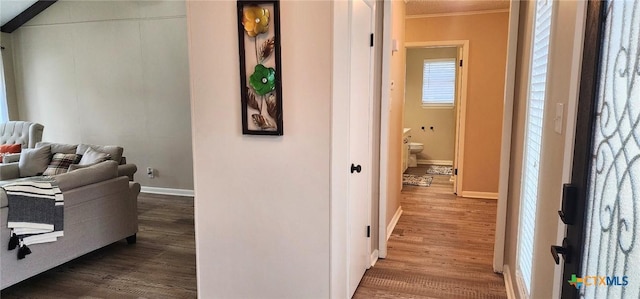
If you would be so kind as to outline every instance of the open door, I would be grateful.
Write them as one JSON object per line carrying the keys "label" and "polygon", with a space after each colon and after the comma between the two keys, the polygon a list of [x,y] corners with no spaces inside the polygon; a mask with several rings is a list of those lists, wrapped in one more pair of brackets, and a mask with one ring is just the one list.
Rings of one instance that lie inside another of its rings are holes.
{"label": "open door", "polygon": [[563,243],[550,248],[557,264],[561,261],[559,256],[563,256],[562,298],[640,298],[640,21],[640,5],[635,1],[589,1],[588,8],[577,122],[571,184],[565,184],[562,209],[559,213],[568,230]]}

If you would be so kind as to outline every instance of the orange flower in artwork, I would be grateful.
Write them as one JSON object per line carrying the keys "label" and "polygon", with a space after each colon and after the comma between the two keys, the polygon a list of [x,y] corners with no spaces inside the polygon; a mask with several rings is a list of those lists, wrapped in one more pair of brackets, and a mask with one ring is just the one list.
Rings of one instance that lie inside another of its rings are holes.
{"label": "orange flower in artwork", "polygon": [[268,32],[269,28],[269,19],[270,15],[269,10],[258,6],[248,6],[243,9],[243,18],[242,23],[246,32],[250,37],[254,37],[260,34]]}

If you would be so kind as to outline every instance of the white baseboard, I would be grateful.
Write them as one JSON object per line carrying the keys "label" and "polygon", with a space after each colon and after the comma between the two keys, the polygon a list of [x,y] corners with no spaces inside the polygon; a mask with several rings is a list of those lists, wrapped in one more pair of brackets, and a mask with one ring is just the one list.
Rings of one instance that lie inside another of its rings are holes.
{"label": "white baseboard", "polygon": [[142,186],[141,188],[141,192],[154,194],[169,195],[179,196],[192,197],[194,196],[194,190],[182,189],[164,188],[156,187],[152,187]]}
{"label": "white baseboard", "polygon": [[375,249],[371,255],[370,258],[370,264],[372,268],[376,263],[379,257],[379,250],[377,249]]}
{"label": "white baseboard", "polygon": [[390,222],[387,226],[387,237],[386,235],[387,240],[389,239],[403,211],[401,206],[399,206]]}
{"label": "white baseboard", "polygon": [[484,192],[466,191],[462,191],[461,194],[462,197],[469,198],[489,199],[493,199],[497,200],[499,196],[498,193],[488,192]]}
{"label": "white baseboard", "polygon": [[514,286],[514,280],[512,279],[510,270],[508,265],[504,265],[503,270],[504,268],[503,275],[506,289],[507,297],[509,299],[516,299],[516,292]]}
{"label": "white baseboard", "polygon": [[430,160],[418,159],[417,162],[419,164],[423,164],[423,165],[427,164],[432,165],[453,166],[453,161],[449,160]]}

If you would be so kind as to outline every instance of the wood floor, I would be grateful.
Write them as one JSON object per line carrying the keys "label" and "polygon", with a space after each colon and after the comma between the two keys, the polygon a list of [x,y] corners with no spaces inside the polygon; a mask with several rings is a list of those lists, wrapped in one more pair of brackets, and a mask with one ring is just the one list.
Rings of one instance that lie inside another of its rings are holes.
{"label": "wood floor", "polygon": [[[404,211],[388,242],[388,254],[386,259],[380,259],[364,276],[353,298],[507,298],[503,276],[492,271],[492,262],[497,200],[467,199],[452,195],[452,184],[449,180],[449,176],[433,175],[434,179],[430,187],[403,186],[401,205]],[[416,174],[426,174],[426,167],[411,168],[407,173]]]}
{"label": "wood floor", "polygon": [[20,298],[196,298],[196,267],[193,198],[140,194],[138,207],[139,213],[139,229],[136,245],[129,245],[124,241],[115,243],[6,289],[0,293],[1,299]]}
{"label": "wood floor", "polygon": [[[405,186],[401,203],[404,211],[388,243],[388,257],[380,260],[364,276],[354,298],[507,298],[502,276],[492,272],[492,262],[496,200],[464,199],[451,194],[452,184],[448,181],[449,177],[435,175],[431,187]],[[196,298],[195,248],[192,198],[140,194],[139,199],[139,231],[137,244],[128,246],[124,240],[101,249],[4,290],[0,294],[2,299],[19,298]],[[410,169],[409,174],[425,174],[425,167]]]}

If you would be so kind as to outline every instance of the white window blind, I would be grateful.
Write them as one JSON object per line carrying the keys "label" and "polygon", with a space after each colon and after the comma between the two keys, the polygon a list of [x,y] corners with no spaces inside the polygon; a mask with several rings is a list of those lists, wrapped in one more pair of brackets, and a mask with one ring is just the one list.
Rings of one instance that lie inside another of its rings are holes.
{"label": "white window blind", "polygon": [[530,293],[531,286],[534,239],[538,193],[539,162],[541,153],[542,131],[546,85],[551,22],[552,18],[552,1],[538,0],[536,4],[536,9],[534,23],[534,32],[531,45],[532,49],[528,91],[524,157],[519,224],[518,255],[518,270],[527,294]]}
{"label": "white window blind", "polygon": [[454,103],[455,90],[456,72],[456,58],[448,58],[446,59],[428,59],[424,60],[423,73],[422,102],[423,106],[443,105],[452,106]]}

